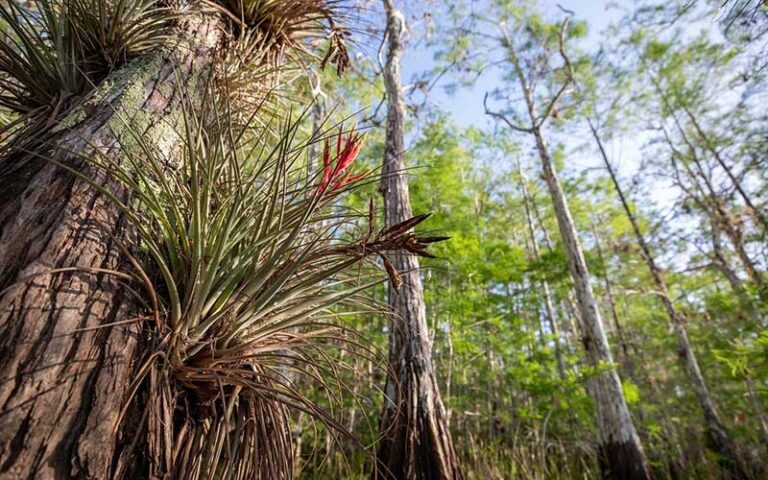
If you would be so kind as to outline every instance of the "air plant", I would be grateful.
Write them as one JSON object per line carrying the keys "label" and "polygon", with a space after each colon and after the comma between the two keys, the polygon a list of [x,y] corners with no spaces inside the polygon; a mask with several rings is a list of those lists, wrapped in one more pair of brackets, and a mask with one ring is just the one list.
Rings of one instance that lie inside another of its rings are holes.
{"label": "air plant", "polygon": [[302,64],[310,57],[316,57],[311,43],[329,38],[330,44],[326,54],[321,60],[321,64],[334,63],[340,74],[349,64],[344,39],[346,31],[337,24],[338,19],[343,18],[340,0],[220,0],[212,3],[221,6],[235,22],[237,35],[250,55],[250,63],[261,65],[274,65],[283,64],[285,55],[295,64]]}
{"label": "air plant", "polygon": [[380,262],[394,282],[398,277],[385,255],[403,249],[427,257],[426,246],[445,237],[421,237],[412,229],[427,218],[426,214],[379,231],[373,202],[366,217],[328,208],[334,198],[368,175],[354,172],[354,162],[364,140],[356,131],[337,134],[335,153],[325,141],[323,174],[308,179],[301,163],[310,144],[297,140],[301,120],[284,119],[277,142],[261,127],[233,122],[229,103],[216,95],[206,95],[202,111],[186,106],[179,162],[174,168],[136,133],[139,151],[126,150],[123,164],[100,158],[90,161],[117,181],[117,191],[91,183],[116,204],[139,235],[133,248],[135,277],[144,283],[149,293],[147,307],[153,309],[155,345],[138,383],[148,381],[152,408],[148,422],[152,438],[172,439],[155,458],[168,459],[164,469],[177,478],[193,479],[290,478],[293,460],[288,411],[297,408],[341,433],[345,429],[297,388],[284,372],[288,368],[326,386],[334,368],[325,368],[317,346],[324,341],[343,339],[343,310],[382,312],[364,293],[386,280]]}
{"label": "air plant", "polygon": [[[0,130],[5,133],[31,120],[53,120],[63,110],[92,90],[110,74],[131,59],[168,44],[178,11],[156,0],[34,0],[30,2],[0,1],[0,21],[4,25],[0,37],[0,106],[19,116]],[[306,72],[310,61],[319,60],[321,65],[334,64],[339,74],[349,63],[345,44],[346,30],[336,24],[344,15],[338,0],[202,0],[190,3],[187,7],[212,6],[227,19],[232,40],[225,50],[227,60],[220,63],[220,77],[226,79],[231,100],[250,107],[260,105],[263,117],[280,110],[275,101],[286,94],[286,69]],[[318,43],[328,40],[328,46],[324,55],[317,54]],[[292,74],[292,79],[303,76]]]}
{"label": "air plant", "polygon": [[348,32],[342,25],[345,19],[344,1],[333,0],[210,0],[206,2],[225,14],[230,21],[233,40],[227,49],[226,61],[222,62],[222,77],[227,79],[228,95],[234,103],[250,108],[260,104],[262,112],[267,111],[267,115],[278,110],[280,101],[295,96],[297,80],[305,78],[312,63],[319,63],[321,68],[330,65],[334,66],[337,74],[341,74],[350,64],[346,44]]}
{"label": "air plant", "polygon": [[71,98],[89,92],[112,71],[130,59],[156,48],[166,39],[169,22],[173,17],[168,9],[159,7],[155,0],[35,0],[24,3],[12,1],[0,3],[0,19],[5,25],[0,38],[0,106],[26,116],[31,116],[44,112],[56,112]]}

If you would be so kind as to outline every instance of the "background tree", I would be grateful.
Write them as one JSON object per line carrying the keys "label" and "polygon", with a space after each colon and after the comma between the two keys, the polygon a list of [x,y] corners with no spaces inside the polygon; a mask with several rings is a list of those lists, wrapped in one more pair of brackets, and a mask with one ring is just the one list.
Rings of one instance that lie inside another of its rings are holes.
{"label": "background tree", "polygon": [[[431,358],[431,343],[429,337],[419,264],[416,255],[404,252],[383,258],[388,270],[402,272],[392,277],[388,297],[393,313],[389,323],[389,365],[394,374],[387,379],[386,394],[379,428],[383,436],[378,454],[383,470],[382,475],[391,474],[397,478],[430,479],[436,478],[457,479],[462,477],[446,421],[446,416]],[[386,224],[390,229],[412,217],[405,159],[405,106],[400,77],[400,64],[405,45],[406,26],[403,14],[395,8],[392,0],[385,0],[387,54],[383,74],[387,100],[387,116],[382,177],[379,189],[384,199],[384,215]]]}

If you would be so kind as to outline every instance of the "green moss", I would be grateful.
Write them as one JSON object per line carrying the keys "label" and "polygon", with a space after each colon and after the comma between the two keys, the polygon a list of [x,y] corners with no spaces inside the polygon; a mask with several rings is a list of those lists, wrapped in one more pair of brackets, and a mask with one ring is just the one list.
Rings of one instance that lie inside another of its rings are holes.
{"label": "green moss", "polygon": [[[172,112],[171,116],[165,115],[161,122],[154,113],[141,110],[147,95],[147,90],[158,74],[165,61],[179,52],[193,48],[193,38],[187,38],[183,33],[175,40],[173,49],[166,48],[135,59],[124,67],[112,73],[75,107],[53,128],[54,132],[71,128],[84,121],[89,117],[89,112],[94,112],[102,109],[106,106],[111,106],[115,113],[108,120],[108,126],[114,133],[123,147],[131,152],[137,145],[137,135],[142,135],[142,141],[149,145],[157,143],[174,135],[174,126],[179,124],[182,112]],[[188,78],[185,85],[176,85],[177,77],[173,76],[164,83],[154,86],[162,97],[169,98],[175,88],[188,88],[191,92],[200,79],[200,74]]]}

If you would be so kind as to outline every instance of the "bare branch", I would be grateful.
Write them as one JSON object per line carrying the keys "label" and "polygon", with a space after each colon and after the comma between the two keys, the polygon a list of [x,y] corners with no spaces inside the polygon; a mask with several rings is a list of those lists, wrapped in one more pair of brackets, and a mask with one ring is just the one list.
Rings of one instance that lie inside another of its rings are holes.
{"label": "bare branch", "polygon": [[529,134],[533,133],[531,128],[524,127],[517,125],[500,112],[493,111],[489,110],[487,103],[488,93],[487,91],[483,101],[484,109],[485,113],[490,116],[494,118],[502,121],[508,126],[512,129],[518,131]]}
{"label": "bare branch", "polygon": [[[564,94],[569,86],[574,83],[574,71],[573,66],[567,53],[565,47],[565,42],[567,30],[572,15],[572,11],[562,23],[559,38],[559,53],[564,63],[563,67],[565,68],[567,76],[560,88],[550,101],[543,113],[536,123],[536,127],[541,127],[551,115],[557,103]],[[568,11],[561,7],[562,10],[568,12]]]}

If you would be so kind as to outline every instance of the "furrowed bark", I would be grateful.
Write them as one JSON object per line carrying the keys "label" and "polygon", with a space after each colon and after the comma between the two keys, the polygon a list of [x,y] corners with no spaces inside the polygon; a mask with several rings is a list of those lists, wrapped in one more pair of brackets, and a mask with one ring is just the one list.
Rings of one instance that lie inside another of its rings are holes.
{"label": "furrowed bark", "polygon": [[710,446],[720,457],[720,462],[728,473],[729,478],[740,479],[750,478],[740,457],[739,457],[735,443],[726,429],[719,413],[716,408],[707,384],[699,366],[698,361],[689,340],[685,317],[677,310],[670,296],[666,282],[647,241],[641,230],[638,222],[621,187],[613,167],[608,158],[597,130],[592,121],[588,120],[589,127],[618,196],[625,214],[632,227],[635,238],[653,280],[657,295],[661,300],[670,322],[677,336],[679,356],[703,414]]}
{"label": "furrowed bark", "polygon": [[[391,256],[392,263],[403,279],[399,292],[390,285],[389,302],[393,312],[389,320],[389,369],[392,373],[388,377],[385,392],[386,396],[380,420],[381,441],[378,452],[378,464],[373,477],[418,480],[458,479],[462,476],[454,450],[432,362],[418,258],[406,252],[399,252]],[[384,0],[387,23],[386,33],[388,42],[387,62],[384,71],[384,79],[388,102],[385,153],[380,191],[384,199],[386,225],[391,226],[412,217],[408,186],[403,155],[405,104],[400,77],[400,61],[404,48],[405,21],[402,13],[396,10],[391,0]]]}
{"label": "furrowed bark", "polygon": [[[128,478],[147,478],[147,448],[143,409],[130,409],[124,422],[117,424],[121,411],[130,400],[129,388],[142,362],[141,343],[149,321],[137,318],[148,310],[137,294],[143,286],[130,285],[104,270],[126,270],[127,264],[117,242],[129,243],[133,230],[113,204],[90,185],[48,160],[55,160],[76,169],[123,198],[127,196],[110,177],[83,158],[94,158],[97,151],[110,161],[121,162],[127,149],[137,153],[136,134],[152,144],[162,153],[172,158],[183,97],[201,87],[200,78],[210,65],[221,37],[216,20],[191,14],[182,22],[179,35],[164,49],[134,61],[108,78],[87,100],[65,118],[46,144],[36,146],[34,153],[15,151],[0,164],[0,319],[0,479],[109,479],[119,470]],[[52,269],[72,269],[56,273]]]}

